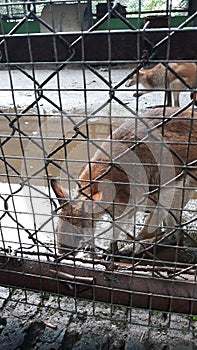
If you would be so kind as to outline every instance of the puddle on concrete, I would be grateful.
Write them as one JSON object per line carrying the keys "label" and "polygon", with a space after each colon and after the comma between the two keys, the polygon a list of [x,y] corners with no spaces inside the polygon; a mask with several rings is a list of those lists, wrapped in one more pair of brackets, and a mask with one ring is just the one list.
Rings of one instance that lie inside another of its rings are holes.
{"label": "puddle on concrete", "polygon": [[[1,142],[3,145],[1,149],[1,159],[0,166],[1,182],[8,182],[7,173],[9,174],[11,183],[19,183],[23,179],[27,178],[35,185],[43,185],[47,176],[60,177],[65,177],[63,169],[67,168],[72,177],[77,178],[84,164],[96,150],[98,146],[110,135],[111,125],[110,118],[100,119],[96,117],[88,121],[87,126],[85,121],[78,126],[80,132],[77,136],[73,124],[66,115],[51,117],[39,117],[33,115],[24,115],[10,125],[10,123],[4,115],[0,115],[1,131]],[[119,126],[123,121],[116,118],[113,124],[113,129]],[[14,116],[9,118],[14,121]],[[78,124],[78,119],[75,123]],[[95,142],[88,142],[92,140]]]}

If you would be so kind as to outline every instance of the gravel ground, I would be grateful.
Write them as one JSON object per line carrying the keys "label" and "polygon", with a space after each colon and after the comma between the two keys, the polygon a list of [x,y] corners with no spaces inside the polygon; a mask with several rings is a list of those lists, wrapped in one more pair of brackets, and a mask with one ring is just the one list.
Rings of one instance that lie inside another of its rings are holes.
{"label": "gravel ground", "polygon": [[[93,112],[108,100],[109,96],[109,86],[102,81],[99,77],[91,72],[87,69],[83,71],[81,68],[65,68],[48,81],[45,80],[53,73],[53,70],[42,69],[38,69],[33,72],[25,69],[25,73],[34,78],[39,84],[43,84],[42,94],[57,104],[62,106],[66,113],[83,114],[87,108],[89,113]],[[17,70],[13,70],[8,73],[6,70],[0,70],[1,82],[3,88],[0,92],[0,109],[17,107],[18,109],[22,109],[30,105],[36,99],[34,82],[28,76]],[[133,95],[135,87],[126,88],[124,84],[115,90],[115,96],[127,106],[135,111],[138,107],[139,111],[151,106],[163,105],[164,100],[164,93],[160,91],[151,92],[139,98],[139,105],[137,108],[137,100]],[[107,81],[111,81],[113,88],[124,79],[131,72],[131,68],[120,68],[112,68],[109,75],[108,69],[104,68],[96,68],[97,74]],[[113,100],[112,105],[109,104],[100,111],[98,115],[108,115],[110,110],[111,116],[128,117],[132,114],[117,102]],[[41,98],[38,104],[41,111],[46,114],[51,113],[57,113],[55,106],[49,103],[45,98]],[[182,106],[189,101],[190,92],[185,91],[180,93],[180,103]],[[10,87],[12,83],[14,91],[14,98]],[[58,88],[61,88],[61,97],[58,93]],[[86,93],[83,92],[86,87]]]}
{"label": "gravel ground", "polygon": [[159,312],[150,312],[143,310],[137,310],[133,309],[129,311],[124,307],[75,300],[66,297],[60,298],[46,294],[42,295],[31,292],[24,292],[17,290],[9,290],[5,288],[1,288],[0,293],[2,300],[1,305],[0,328],[1,332],[0,339],[0,350],[6,350],[24,349],[67,350],[135,350],[169,350],[173,349],[180,350],[193,350],[197,349],[197,319],[179,315],[165,315]]}

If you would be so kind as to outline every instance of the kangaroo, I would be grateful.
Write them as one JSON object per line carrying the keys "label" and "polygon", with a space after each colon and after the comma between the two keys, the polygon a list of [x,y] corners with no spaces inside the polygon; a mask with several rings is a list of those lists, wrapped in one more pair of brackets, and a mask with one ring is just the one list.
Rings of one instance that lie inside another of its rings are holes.
{"label": "kangaroo", "polygon": [[[181,220],[181,210],[193,196],[197,183],[197,113],[187,110],[172,118],[170,116],[174,113],[178,112],[178,108],[166,108],[165,119],[163,115],[162,108],[146,112],[143,116],[128,120],[113,132],[111,137],[106,140],[96,152],[88,164],[84,168],[79,177],[78,195],[73,199],[69,198],[68,194],[59,181],[52,179],[51,185],[60,205],[57,227],[57,244],[60,249],[80,246],[81,242],[92,240],[95,224],[104,213],[109,214],[116,227],[121,231],[121,223],[126,216],[130,218],[138,211],[148,212],[148,216],[142,230],[136,235],[127,235],[127,240],[146,241],[152,242],[157,240],[157,228],[165,220],[166,226],[171,230],[175,227],[179,227]],[[115,235],[115,240],[119,237]]]}
{"label": "kangaroo", "polygon": [[[137,82],[143,86],[145,90],[134,94],[135,97],[140,96],[154,90],[163,89],[167,88],[172,90],[174,98],[174,105],[178,107],[179,105],[179,96],[181,91],[185,90],[189,87],[194,88],[196,83],[197,67],[195,63],[170,63],[169,66],[171,68],[178,74],[178,76],[184,80],[186,84],[185,84],[174,74],[163,65],[164,64],[159,63],[154,67],[150,69],[144,71],[139,69],[138,76],[135,74],[131,79],[126,82],[125,86],[128,87],[135,85]],[[167,95],[167,106],[171,106],[171,93]],[[185,85],[188,84],[189,86]]]}

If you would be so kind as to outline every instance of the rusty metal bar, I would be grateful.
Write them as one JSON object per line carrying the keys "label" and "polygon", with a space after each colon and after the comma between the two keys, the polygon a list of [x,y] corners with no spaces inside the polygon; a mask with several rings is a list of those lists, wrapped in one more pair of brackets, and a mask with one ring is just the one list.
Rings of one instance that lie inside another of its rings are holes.
{"label": "rusty metal bar", "polygon": [[197,314],[197,291],[195,278],[192,280],[191,276],[186,275],[184,280],[173,280],[163,278],[153,277],[150,273],[134,275],[133,272],[112,270],[99,270],[87,268],[83,266],[72,266],[47,262],[39,262],[27,260],[21,260],[21,258],[0,255],[0,261],[1,265],[0,272],[0,285],[28,289],[30,290],[50,292],[55,294],[87,299],[121,305],[171,312],[176,312],[190,314]]}

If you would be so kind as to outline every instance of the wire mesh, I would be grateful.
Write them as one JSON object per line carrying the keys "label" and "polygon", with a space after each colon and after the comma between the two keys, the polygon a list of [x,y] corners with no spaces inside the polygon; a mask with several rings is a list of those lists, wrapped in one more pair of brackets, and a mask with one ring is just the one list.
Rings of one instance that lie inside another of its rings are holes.
{"label": "wire mesh", "polygon": [[[1,284],[7,287],[16,287],[72,297],[75,308],[81,310],[80,299],[90,299],[94,306],[88,308],[88,316],[102,315],[103,310],[98,301],[107,302],[107,318],[114,319],[120,311],[119,322],[136,324],[140,327],[158,328],[158,318],[154,310],[168,312],[168,321],[163,328],[178,329],[173,312],[189,315],[189,319],[183,318],[184,327],[191,329],[197,312],[196,291],[196,265],[197,261],[196,244],[196,167],[197,127],[195,107],[196,81],[196,51],[191,51],[191,41],[187,48],[180,47],[180,35],[196,35],[196,12],[181,17],[181,22],[175,28],[175,7],[170,1],[166,1],[163,10],[158,11],[158,17],[148,18],[149,12],[142,8],[143,2],[139,1],[135,11],[116,1],[99,7],[97,2],[49,2],[22,2],[1,4],[3,10],[13,11],[13,5],[23,9],[21,18],[8,30],[9,19],[1,18],[1,113],[1,169],[0,173],[1,233]],[[120,51],[118,37],[132,34],[135,38],[135,47],[126,47],[132,56],[130,60]],[[10,42],[17,44],[20,40],[22,44],[20,52],[11,50]],[[93,60],[95,52],[99,52],[105,45],[105,55]],[[46,50],[50,50],[51,61],[39,56]],[[50,36],[50,48],[42,47],[46,35]],[[165,20],[165,30],[161,30],[154,21]],[[34,35],[31,31],[32,23],[39,26],[39,32]],[[140,319],[136,320],[136,307],[141,309]],[[57,299],[57,308],[61,308],[61,299]],[[68,23],[68,14],[72,16],[72,23]],[[173,102],[177,106],[171,107],[166,105]],[[114,29],[117,24],[124,29]],[[67,9],[66,22],[63,15]],[[151,78],[150,69],[155,73]],[[182,13],[178,7],[177,14]]]}

